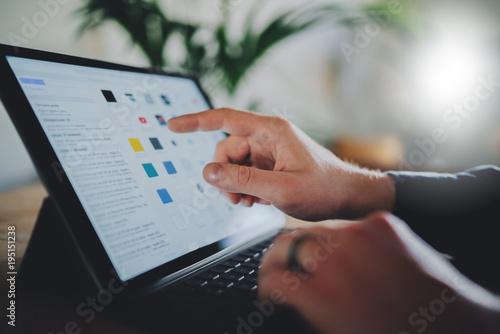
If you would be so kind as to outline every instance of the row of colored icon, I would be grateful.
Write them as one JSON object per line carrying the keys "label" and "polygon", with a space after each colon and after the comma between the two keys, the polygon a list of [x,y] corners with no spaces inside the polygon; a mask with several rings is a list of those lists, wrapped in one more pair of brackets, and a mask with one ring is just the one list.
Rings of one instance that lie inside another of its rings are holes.
{"label": "row of colored icon", "polygon": [[[161,115],[155,115],[155,117],[158,122],[160,126],[166,126],[167,124],[165,118]],[[140,123],[145,124],[149,123],[148,122],[146,118],[147,117],[141,116],[143,117],[138,117]]]}
{"label": "row of colored icon", "polygon": [[[125,93],[124,95],[127,100],[133,103],[143,100],[147,103],[152,105],[155,104],[153,97],[149,94],[145,93],[140,96],[141,97],[137,97],[132,93]],[[105,99],[108,103],[117,103],[117,100],[114,94],[111,90],[101,90],[102,93]],[[169,106],[173,103],[167,94],[160,94],[159,97],[160,99],[165,105]]]}
{"label": "row of colored icon", "polygon": [[[129,142],[134,152],[140,152],[145,151],[144,147],[141,142],[138,138],[128,138]],[[149,140],[152,146],[155,150],[163,150],[164,148],[160,141],[157,137],[150,137]],[[178,145],[176,140],[172,139],[171,138],[170,143],[170,144],[175,147],[179,146]],[[191,144],[194,142],[190,139],[186,141]]]}
{"label": "row of colored icon", "polygon": [[[153,163],[146,163],[141,165],[144,169],[148,177],[151,178],[158,177],[159,175],[157,170],[154,166]],[[165,161],[163,162],[162,162],[165,169],[168,174],[171,175],[177,174],[177,171],[175,167],[171,161]]]}

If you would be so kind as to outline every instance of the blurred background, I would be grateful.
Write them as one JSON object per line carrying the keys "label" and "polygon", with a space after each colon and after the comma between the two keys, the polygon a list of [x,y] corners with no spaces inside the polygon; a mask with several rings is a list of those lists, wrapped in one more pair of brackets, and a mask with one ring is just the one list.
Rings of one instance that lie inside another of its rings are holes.
{"label": "blurred background", "polygon": [[[216,107],[228,106],[288,118],[316,140],[344,158],[372,168],[447,171],[458,171],[480,164],[500,164],[500,1],[492,0],[393,0],[389,1],[277,0],[30,0],[0,1],[0,43],[10,44],[139,66],[156,66],[171,70],[191,72],[200,76]],[[0,104],[0,192],[36,180],[36,172],[4,108]]]}

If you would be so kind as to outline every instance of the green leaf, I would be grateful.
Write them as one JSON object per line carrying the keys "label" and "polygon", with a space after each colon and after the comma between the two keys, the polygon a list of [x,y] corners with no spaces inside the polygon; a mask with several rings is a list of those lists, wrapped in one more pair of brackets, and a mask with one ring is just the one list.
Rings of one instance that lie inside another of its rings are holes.
{"label": "green leaf", "polygon": [[[230,19],[234,12],[230,10],[224,12],[220,22],[210,25],[186,23],[181,19],[166,16],[155,0],[84,0],[84,5],[75,13],[84,18],[79,30],[79,35],[106,22],[116,22],[127,32],[132,42],[140,47],[148,59],[151,65],[160,67],[168,65],[164,52],[166,44],[173,35],[178,34],[182,37],[187,56],[181,64],[182,68],[204,77],[218,78],[221,87],[233,95],[242,80],[248,72],[268,51],[281,42],[319,25],[328,24],[358,25],[371,19],[374,14],[387,9],[386,5],[380,3],[365,5],[311,5],[298,7],[283,12],[272,19],[262,29],[255,29],[254,24],[264,0],[256,0],[250,9],[243,24],[244,34],[240,40],[228,40],[228,32]],[[201,31],[211,31],[209,40],[205,45],[196,40],[196,34]],[[394,18],[394,25],[403,25],[406,17],[401,15]],[[209,48],[216,50],[216,52],[208,52]]]}

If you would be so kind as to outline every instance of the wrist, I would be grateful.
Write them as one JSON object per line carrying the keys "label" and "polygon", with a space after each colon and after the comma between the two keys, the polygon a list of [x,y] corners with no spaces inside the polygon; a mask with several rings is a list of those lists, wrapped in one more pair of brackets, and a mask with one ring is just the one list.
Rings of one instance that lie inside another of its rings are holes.
{"label": "wrist", "polygon": [[358,218],[375,211],[382,210],[392,212],[394,207],[395,199],[395,184],[393,179],[385,173],[378,171],[374,171],[360,168],[356,166],[350,166],[350,170],[348,174],[346,207],[343,213],[344,218],[348,218],[353,219]]}

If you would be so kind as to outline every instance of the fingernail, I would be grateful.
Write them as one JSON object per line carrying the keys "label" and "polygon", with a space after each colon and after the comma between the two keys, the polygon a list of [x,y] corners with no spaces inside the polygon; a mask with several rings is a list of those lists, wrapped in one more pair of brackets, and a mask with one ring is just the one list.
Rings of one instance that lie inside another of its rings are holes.
{"label": "fingernail", "polygon": [[167,119],[167,127],[171,130],[173,129],[171,128],[173,123],[174,123],[176,122],[171,120],[173,119],[169,119],[168,121]]}
{"label": "fingernail", "polygon": [[217,163],[209,163],[204,169],[203,173],[204,177],[207,181],[208,182],[212,183],[216,183],[220,182],[222,173],[223,173],[223,166]]}

